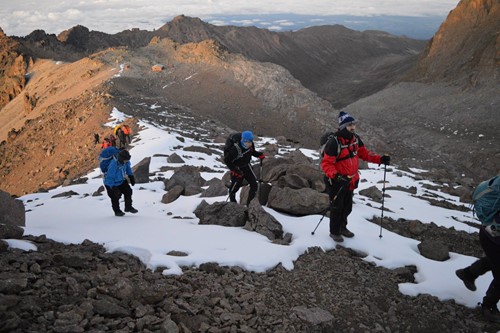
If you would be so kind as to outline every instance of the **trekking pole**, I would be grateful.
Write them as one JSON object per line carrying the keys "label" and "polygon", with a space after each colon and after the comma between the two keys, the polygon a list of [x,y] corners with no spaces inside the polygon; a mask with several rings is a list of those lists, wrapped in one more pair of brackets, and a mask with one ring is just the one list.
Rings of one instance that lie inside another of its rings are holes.
{"label": "trekking pole", "polygon": [[259,188],[258,199],[260,204],[262,205],[261,189],[262,187],[262,171],[263,161],[264,160],[260,159],[260,164],[259,177],[260,175],[259,184]]}
{"label": "trekking pole", "polygon": [[379,238],[382,238],[382,225],[384,213],[384,201],[385,193],[386,175],[386,166],[384,163],[384,176],[382,194],[382,207],[381,214],[380,227],[380,231]]}
{"label": "trekking pole", "polygon": [[316,230],[319,226],[322,221],[326,215],[326,214],[329,209],[329,207],[327,207],[324,211],[324,212],[318,223],[314,229],[311,233],[311,235],[314,235]]}
{"label": "trekking pole", "polygon": [[237,181],[236,183],[235,181],[229,190],[228,196],[227,197],[225,201],[226,202],[228,201],[233,190],[236,185]]}
{"label": "trekking pole", "polygon": [[[315,235],[314,234],[316,230],[319,226],[323,219],[326,215],[326,213],[330,208],[331,207],[327,207],[324,212],[323,215],[319,221],[317,225],[313,231],[312,230],[311,235]],[[337,193],[333,199],[334,200],[330,201],[330,206],[334,203],[337,197],[344,186],[340,187]]]}

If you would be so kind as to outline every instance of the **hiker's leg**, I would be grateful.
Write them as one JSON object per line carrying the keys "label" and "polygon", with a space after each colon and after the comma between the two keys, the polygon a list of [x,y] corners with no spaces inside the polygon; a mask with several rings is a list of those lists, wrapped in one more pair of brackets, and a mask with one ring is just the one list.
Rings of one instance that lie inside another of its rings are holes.
{"label": "hiker's leg", "polygon": [[344,208],[342,212],[342,229],[346,230],[347,229],[348,217],[352,211],[353,201],[353,195],[354,195],[353,191],[347,190],[345,190],[345,193],[343,205]]}
{"label": "hiker's leg", "polygon": [[238,178],[233,175],[231,175],[231,184],[229,190],[229,197],[231,202],[237,202],[235,196],[238,190],[240,189],[241,185],[242,182],[238,180]]}
{"label": "hiker's leg", "polygon": [[117,196],[115,192],[108,186],[105,186],[108,197],[110,197],[112,205],[112,208],[115,213],[120,211],[119,200],[120,196]]}
{"label": "hiker's leg", "polygon": [[128,209],[132,208],[132,195],[133,191],[131,187],[129,185],[127,181],[124,181],[119,187],[124,196],[125,206],[125,210],[130,210]]}
{"label": "hiker's leg", "polygon": [[491,266],[490,261],[488,257],[482,257],[466,268],[466,271],[471,274],[471,276],[475,279],[480,276],[491,270]]}
{"label": "hiker's leg", "polygon": [[253,168],[249,168],[244,171],[244,178],[246,179],[250,186],[250,188],[247,200],[247,206],[249,205],[251,201],[255,198],[258,187],[256,177],[252,169]]}
{"label": "hiker's leg", "polygon": [[488,309],[496,308],[498,303],[500,299],[500,245],[482,227],[479,234],[481,245],[489,261],[490,266],[493,277],[493,280],[490,285],[483,299],[483,307],[490,308]]}
{"label": "hiker's leg", "polygon": [[330,184],[329,179],[325,179],[326,188],[329,195],[330,201],[330,233],[336,235],[340,235],[342,229],[343,219],[344,204],[346,192],[347,191],[343,190],[341,185],[337,183]]}

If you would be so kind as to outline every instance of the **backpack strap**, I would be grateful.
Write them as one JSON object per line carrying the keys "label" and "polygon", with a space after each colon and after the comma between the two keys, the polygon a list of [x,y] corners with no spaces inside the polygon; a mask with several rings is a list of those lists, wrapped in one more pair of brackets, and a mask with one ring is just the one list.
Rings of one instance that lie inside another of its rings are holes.
{"label": "backpack strap", "polygon": [[[341,144],[339,140],[335,137],[337,144],[338,149],[337,150],[337,157],[336,162],[349,159],[355,157],[357,154],[357,148],[352,150],[348,148],[353,147],[357,147],[359,143],[358,136],[354,133],[355,138],[356,139],[352,142],[348,144]],[[349,154],[341,158],[338,157],[343,149],[348,149],[349,153]]]}

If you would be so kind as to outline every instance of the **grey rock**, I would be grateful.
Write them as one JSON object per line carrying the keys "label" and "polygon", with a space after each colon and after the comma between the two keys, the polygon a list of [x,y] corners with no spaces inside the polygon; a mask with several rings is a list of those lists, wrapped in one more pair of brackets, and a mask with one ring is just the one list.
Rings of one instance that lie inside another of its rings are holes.
{"label": "grey rock", "polygon": [[445,261],[450,258],[449,254],[449,250],[447,246],[441,242],[434,241],[430,240],[425,240],[418,244],[418,248],[422,256],[426,257],[426,258],[438,261]]}
{"label": "grey rock", "polygon": [[25,210],[23,202],[20,200],[12,198],[8,193],[0,190],[0,224],[3,224],[15,226],[25,226]]}
{"label": "grey rock", "polygon": [[151,157],[147,157],[143,159],[140,162],[133,166],[132,171],[133,169],[134,176],[137,184],[145,183],[149,183],[149,170],[151,159]]}

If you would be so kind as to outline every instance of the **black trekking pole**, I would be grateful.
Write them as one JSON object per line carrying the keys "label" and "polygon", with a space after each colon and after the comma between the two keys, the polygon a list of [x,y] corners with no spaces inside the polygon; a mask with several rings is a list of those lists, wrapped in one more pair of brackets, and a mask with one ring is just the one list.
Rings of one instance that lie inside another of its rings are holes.
{"label": "black trekking pole", "polygon": [[234,182],[230,189],[229,190],[228,196],[225,201],[226,202],[228,201],[234,188],[235,187],[237,182]]}
{"label": "black trekking pole", "polygon": [[263,205],[262,204],[262,195],[261,197],[262,180],[263,177],[262,172],[263,161],[264,160],[260,159],[260,164],[259,177],[260,175],[259,184],[259,191],[258,196],[259,204]]}
{"label": "black trekking pole", "polygon": [[318,223],[314,229],[311,233],[311,235],[314,235],[316,230],[319,226],[326,215],[326,214],[330,207],[327,207],[324,211],[324,212]]}
{"label": "black trekking pole", "polygon": [[385,194],[386,176],[386,166],[384,163],[384,176],[382,194],[382,207],[381,214],[380,227],[380,231],[379,238],[382,238],[382,225],[384,213],[384,200]]}
{"label": "black trekking pole", "polygon": [[344,186],[340,187],[337,193],[334,197],[332,201],[330,201],[330,206],[326,208],[322,216],[314,230],[311,233],[311,235],[315,235],[314,234],[316,230],[319,226],[323,219],[326,215],[326,213],[330,208],[330,207],[335,201],[340,192]]}

